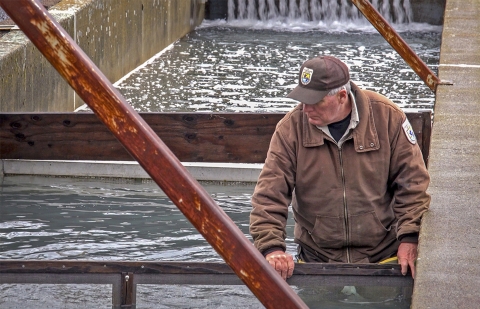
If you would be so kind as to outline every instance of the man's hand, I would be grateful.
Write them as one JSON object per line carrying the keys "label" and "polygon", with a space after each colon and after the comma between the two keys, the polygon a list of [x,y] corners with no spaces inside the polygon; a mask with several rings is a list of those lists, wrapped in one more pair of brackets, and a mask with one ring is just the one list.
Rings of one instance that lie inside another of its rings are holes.
{"label": "man's hand", "polygon": [[406,276],[408,269],[409,266],[412,274],[412,278],[415,278],[415,262],[417,258],[417,250],[418,244],[414,243],[401,243],[399,246],[397,254],[398,262],[401,266],[401,273]]}
{"label": "man's hand", "polygon": [[266,257],[266,259],[275,269],[281,276],[284,280],[291,277],[293,273],[294,268],[294,264],[293,257],[289,254],[282,251],[276,251],[269,253]]}

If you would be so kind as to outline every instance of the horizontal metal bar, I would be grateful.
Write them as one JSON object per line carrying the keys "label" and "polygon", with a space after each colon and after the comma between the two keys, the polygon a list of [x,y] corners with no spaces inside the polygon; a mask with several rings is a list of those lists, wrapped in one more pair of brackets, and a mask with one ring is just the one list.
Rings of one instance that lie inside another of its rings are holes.
{"label": "horizontal metal bar", "polygon": [[105,284],[120,285],[122,278],[120,274],[100,274],[96,273],[80,274],[64,273],[66,274],[48,273],[3,273],[0,277],[0,284]]}
{"label": "horizontal metal bar", "polygon": [[[366,268],[362,267],[335,267],[323,268],[322,264],[316,264],[320,268],[315,271],[314,265],[297,264],[295,274],[286,282],[294,286],[337,286],[348,285],[381,286],[410,287],[414,285],[411,276],[396,275],[397,267]],[[152,268],[141,268],[136,270],[144,273],[136,273],[133,277],[133,284],[148,284],[171,285],[181,284],[198,285],[243,285],[240,279],[230,270],[226,264],[215,264],[214,268],[208,266],[201,269],[193,265],[189,267],[185,264],[181,268],[169,267],[160,272],[154,273]],[[38,268],[33,270],[25,269],[26,273],[10,272],[1,271],[0,284],[112,284],[115,290],[121,286],[122,275],[118,268],[113,269],[107,267],[107,269],[115,273],[97,273],[93,272],[83,273],[73,272],[71,268],[61,274],[57,273],[39,272]],[[48,271],[47,268],[41,271]],[[126,268],[130,268],[127,263]]]}
{"label": "horizontal metal bar", "polygon": [[[233,275],[234,273],[230,267],[224,263],[200,262],[164,262],[142,261],[96,261],[74,260],[0,260],[0,273],[5,274],[9,273],[16,274],[38,274],[42,273],[59,274],[112,274],[131,273],[139,275],[142,274],[160,274],[185,275],[187,276],[205,274],[203,275]],[[340,264],[318,263],[298,263],[295,267],[294,275],[299,276],[320,276],[324,275],[333,276],[361,276],[384,277],[402,277],[399,264],[387,264],[383,265],[375,264]]]}
{"label": "horizontal metal bar", "polygon": [[[359,272],[365,272],[365,268],[351,268],[348,273],[334,268],[328,270],[323,268],[316,273],[305,274],[303,264],[299,264],[295,273],[291,278],[287,280],[288,284],[294,286],[341,286],[346,285],[379,286],[412,287],[413,283],[411,276],[392,276],[389,272],[376,275],[354,275],[355,269]],[[112,284],[114,290],[118,290],[121,285],[121,273],[103,274],[105,273],[85,273],[67,272],[63,274],[53,273],[10,273],[2,272],[0,279],[0,284]],[[194,285],[243,285],[240,279],[231,270],[225,269],[226,271],[215,274],[210,272],[211,268],[205,268],[204,273],[200,273],[194,266],[191,273],[177,273],[172,267],[171,272],[155,273],[142,273],[133,275],[133,284],[148,284],[171,285],[183,284]],[[326,274],[327,270],[331,274]]]}

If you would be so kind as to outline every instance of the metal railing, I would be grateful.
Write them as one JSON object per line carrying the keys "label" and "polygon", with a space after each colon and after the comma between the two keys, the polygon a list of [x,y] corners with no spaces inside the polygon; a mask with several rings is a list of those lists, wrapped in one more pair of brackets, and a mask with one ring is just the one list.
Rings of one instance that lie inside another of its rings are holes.
{"label": "metal railing", "polygon": [[[112,308],[135,308],[137,301],[137,285],[142,284],[165,285],[210,285],[215,286],[242,285],[243,283],[227,264],[219,263],[186,262],[114,261],[78,261],[0,260],[0,284],[112,284]],[[402,276],[399,264],[380,265],[376,264],[339,264],[305,263],[296,264],[294,274],[287,282],[291,286],[303,287],[322,286],[340,286],[389,287],[404,288],[404,296],[410,298],[413,287],[413,280],[410,275]]]}

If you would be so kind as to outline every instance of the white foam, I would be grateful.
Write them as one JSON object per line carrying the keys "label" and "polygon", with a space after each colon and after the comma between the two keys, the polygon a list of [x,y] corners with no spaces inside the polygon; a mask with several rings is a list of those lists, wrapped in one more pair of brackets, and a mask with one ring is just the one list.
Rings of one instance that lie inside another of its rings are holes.
{"label": "white foam", "polygon": [[[338,0],[302,0],[298,1],[288,0],[258,0],[258,6],[255,5],[255,1],[247,0],[228,0],[228,20],[205,20],[199,27],[233,27],[263,30],[264,29],[292,32],[301,32],[315,30],[319,30],[327,32],[344,32],[348,31],[377,32],[375,28],[370,24],[357,7],[353,5],[351,1],[343,0],[338,5]],[[373,0],[372,4],[377,10],[397,32],[416,31],[424,32],[441,31],[442,27],[423,23],[412,23],[412,9],[409,0],[394,0],[393,2],[385,0]]]}

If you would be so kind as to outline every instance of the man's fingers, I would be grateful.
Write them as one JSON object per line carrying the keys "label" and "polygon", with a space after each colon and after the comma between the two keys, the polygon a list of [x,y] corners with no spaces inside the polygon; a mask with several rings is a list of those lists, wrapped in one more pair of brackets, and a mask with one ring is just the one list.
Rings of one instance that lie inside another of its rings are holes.
{"label": "man's fingers", "polygon": [[409,265],[412,273],[412,278],[415,279],[415,262],[413,261],[409,261]]}
{"label": "man's fingers", "polygon": [[412,275],[412,278],[415,278],[415,263],[417,256],[417,250],[418,244],[414,243],[401,243],[399,246],[397,254],[399,264],[401,264],[401,271],[403,275],[407,275],[408,267],[410,267]]}
{"label": "man's fingers", "polygon": [[399,262],[401,266],[401,271],[402,275],[406,275],[408,271],[408,261],[404,259],[400,260],[399,261]]}
{"label": "man's fingers", "polygon": [[401,265],[401,271],[402,275],[406,275],[408,271],[408,268],[410,268],[412,274],[412,278],[415,278],[415,262],[413,261],[409,261],[405,259],[403,260],[399,260],[399,264]]}
{"label": "man's fingers", "polygon": [[294,263],[293,258],[290,257],[287,262],[288,266],[287,278],[289,278],[293,275],[294,267]]}
{"label": "man's fingers", "polygon": [[269,254],[266,258],[270,265],[272,265],[279,274],[285,280],[290,277],[293,273],[294,264],[292,256],[288,254],[286,254],[282,252],[281,254]]}

